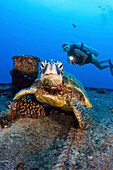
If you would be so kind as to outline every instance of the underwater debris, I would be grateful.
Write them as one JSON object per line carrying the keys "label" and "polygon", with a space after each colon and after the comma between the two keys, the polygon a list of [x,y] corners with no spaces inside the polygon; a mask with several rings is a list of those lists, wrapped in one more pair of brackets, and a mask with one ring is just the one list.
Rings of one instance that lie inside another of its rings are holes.
{"label": "underwater debris", "polygon": [[23,88],[27,88],[27,87],[31,86],[31,85],[37,77],[38,75],[38,64],[40,61],[40,59],[36,57],[28,55],[17,55],[12,57],[13,63],[13,68],[10,72],[10,73],[12,77],[12,87],[13,95],[17,93],[17,92]]}

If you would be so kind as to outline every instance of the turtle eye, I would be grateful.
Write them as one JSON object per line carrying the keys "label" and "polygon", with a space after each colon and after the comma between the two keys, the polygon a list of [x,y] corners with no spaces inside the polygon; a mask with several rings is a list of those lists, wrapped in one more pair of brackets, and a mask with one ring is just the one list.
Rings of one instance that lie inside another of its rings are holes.
{"label": "turtle eye", "polygon": [[60,62],[57,63],[59,69],[63,69],[63,64]]}
{"label": "turtle eye", "polygon": [[44,68],[46,65],[47,61],[45,59],[41,64],[41,68]]}
{"label": "turtle eye", "polygon": [[41,63],[41,67],[44,67],[44,63]]}
{"label": "turtle eye", "polygon": [[59,68],[62,68],[63,66],[63,64],[61,64],[60,63]]}

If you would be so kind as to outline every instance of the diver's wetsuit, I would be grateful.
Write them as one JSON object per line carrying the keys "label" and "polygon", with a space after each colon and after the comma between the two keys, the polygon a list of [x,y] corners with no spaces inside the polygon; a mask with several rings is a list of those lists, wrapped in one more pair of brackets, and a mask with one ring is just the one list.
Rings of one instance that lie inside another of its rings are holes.
{"label": "diver's wetsuit", "polygon": [[83,51],[87,56],[87,58],[84,64],[86,64],[91,63],[92,59],[92,57],[91,53],[87,50],[81,50],[83,49],[81,48],[82,49],[78,48],[78,46],[74,44],[72,45],[70,45],[70,51],[66,52],[68,53],[68,56],[74,56],[76,60],[76,64],[81,64],[84,58],[85,57],[81,56],[80,57],[73,51],[77,49],[78,49],[82,51],[81,52]]}

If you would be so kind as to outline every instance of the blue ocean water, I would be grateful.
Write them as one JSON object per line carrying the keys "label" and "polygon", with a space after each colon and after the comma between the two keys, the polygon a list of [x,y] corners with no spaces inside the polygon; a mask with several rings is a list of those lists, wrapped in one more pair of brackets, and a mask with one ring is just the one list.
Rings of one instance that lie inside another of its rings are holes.
{"label": "blue ocean water", "polygon": [[[71,43],[71,41],[78,42],[82,42],[92,47],[97,49],[99,51],[98,60],[101,60],[111,58],[113,64],[113,51],[112,53],[113,45],[113,4],[112,0],[102,0],[104,1],[96,0],[88,1],[80,0],[40,0],[1,0],[0,3],[0,56],[1,60],[0,67],[0,83],[7,83],[11,82],[11,76],[9,72],[12,68],[13,65],[12,56],[20,54],[24,54],[36,56],[40,58],[41,60],[53,58],[61,61],[64,65],[64,70],[70,72],[80,80],[84,86],[88,87],[92,87],[113,88],[113,77],[110,72],[109,68],[103,69],[105,70],[100,70],[92,64],[88,64],[83,66],[76,66],[72,65],[67,62],[67,54],[63,52],[61,47],[63,43]],[[72,27],[72,23],[76,24],[76,28]]]}

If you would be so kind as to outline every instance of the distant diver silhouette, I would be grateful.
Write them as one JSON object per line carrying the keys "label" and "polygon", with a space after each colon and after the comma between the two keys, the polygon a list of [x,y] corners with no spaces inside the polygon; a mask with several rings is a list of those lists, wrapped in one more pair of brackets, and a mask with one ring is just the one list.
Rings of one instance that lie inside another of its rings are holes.
{"label": "distant diver silhouette", "polygon": [[75,29],[77,26],[77,24],[76,26],[73,22],[72,25]]}

